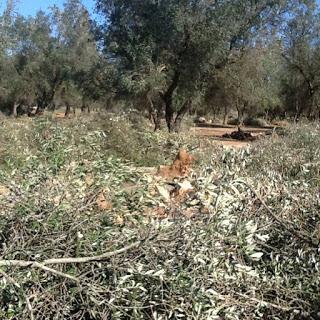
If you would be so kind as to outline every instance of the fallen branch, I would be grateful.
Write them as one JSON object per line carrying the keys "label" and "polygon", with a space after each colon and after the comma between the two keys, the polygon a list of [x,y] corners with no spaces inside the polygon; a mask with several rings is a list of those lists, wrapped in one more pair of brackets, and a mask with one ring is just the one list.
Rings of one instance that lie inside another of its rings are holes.
{"label": "fallen branch", "polygon": [[235,293],[235,294],[244,298],[248,300],[250,300],[254,302],[280,310],[287,312],[288,312],[294,309],[293,307],[287,307],[276,304],[270,302],[255,298],[256,297],[251,297],[247,295],[236,292]]}
{"label": "fallen branch", "polygon": [[38,268],[48,272],[50,272],[56,275],[67,278],[68,279],[76,282],[80,282],[80,280],[75,277],[65,273],[59,271],[52,268],[46,266],[40,263],[38,263],[36,262],[32,264],[32,267]]}
{"label": "fallen branch", "polygon": [[[50,259],[43,261],[42,265],[56,264],[60,264],[81,263],[86,263],[100,261],[105,260],[111,257],[128,251],[139,246],[142,242],[141,240],[136,242],[135,242],[123,248],[110,252],[105,253],[101,255],[89,257],[85,257],[71,258]],[[0,267],[1,265],[1,260],[0,262]]]}
{"label": "fallen branch", "polygon": [[89,257],[67,258],[61,258],[47,259],[40,263],[35,261],[17,260],[0,260],[0,266],[4,266],[9,267],[13,266],[20,267],[27,267],[38,268],[43,270],[68,279],[77,282],[81,282],[78,278],[51,268],[45,265],[63,264],[82,263],[86,263],[106,260],[111,257],[128,251],[139,246],[145,240],[140,240],[120,249],[110,252],[105,253],[101,255]]}

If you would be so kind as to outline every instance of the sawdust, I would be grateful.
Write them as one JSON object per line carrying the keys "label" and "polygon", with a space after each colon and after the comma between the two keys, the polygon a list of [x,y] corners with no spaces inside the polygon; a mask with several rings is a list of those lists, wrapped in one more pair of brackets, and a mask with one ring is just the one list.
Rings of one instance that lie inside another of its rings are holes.
{"label": "sawdust", "polygon": [[9,187],[8,189],[6,186],[0,185],[0,197],[5,197],[9,195],[10,193]]}
{"label": "sawdust", "polygon": [[107,200],[103,192],[100,192],[96,200],[96,203],[99,209],[102,211],[108,210],[112,210],[113,206],[111,201],[107,201]]}
{"label": "sawdust", "polygon": [[194,160],[194,159],[185,149],[181,149],[177,155],[172,165],[170,166],[160,166],[157,172],[157,175],[167,179],[172,179],[178,177],[183,177],[188,176],[189,172],[190,174],[191,165]]}
{"label": "sawdust", "polygon": [[56,119],[66,119],[67,117],[65,116],[65,112],[57,112],[53,113],[53,118]]}
{"label": "sawdust", "polygon": [[94,178],[92,174],[87,174],[85,177],[85,181],[86,185],[90,187],[91,186],[94,184]]}

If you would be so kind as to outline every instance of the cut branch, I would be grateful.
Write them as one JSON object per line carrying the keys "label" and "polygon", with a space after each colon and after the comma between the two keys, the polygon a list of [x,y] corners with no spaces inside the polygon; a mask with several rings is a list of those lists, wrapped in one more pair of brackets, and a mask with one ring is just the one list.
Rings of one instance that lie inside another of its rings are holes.
{"label": "cut branch", "polygon": [[263,304],[263,305],[267,306],[280,310],[287,312],[295,308],[283,306],[269,302],[264,300],[258,299],[254,297],[251,297],[247,295],[236,292],[234,293],[248,300],[250,300],[259,304]]}
{"label": "cut branch", "polygon": [[51,268],[46,266],[47,265],[63,264],[82,263],[86,263],[106,260],[111,257],[128,251],[139,246],[145,240],[141,240],[133,243],[120,249],[110,252],[105,253],[101,255],[89,257],[67,258],[59,258],[47,259],[40,263],[35,261],[15,260],[0,260],[0,266],[4,266],[8,267],[12,266],[21,267],[25,267],[38,268],[43,270],[79,283],[79,279],[75,277],[70,275]]}

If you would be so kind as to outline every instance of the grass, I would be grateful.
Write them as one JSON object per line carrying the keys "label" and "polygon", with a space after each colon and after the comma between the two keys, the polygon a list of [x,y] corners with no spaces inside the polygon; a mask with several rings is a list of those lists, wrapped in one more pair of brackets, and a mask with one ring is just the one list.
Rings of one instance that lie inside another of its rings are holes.
{"label": "grass", "polygon": [[[48,118],[38,119],[3,120],[0,129],[0,225],[1,259],[44,261],[51,258],[72,257],[90,257],[119,249],[140,240],[140,245],[104,260],[87,263],[53,264],[48,266],[69,276],[74,277],[80,282],[35,267],[22,268],[9,266],[0,267],[4,277],[0,278],[0,319],[7,319],[39,319],[318,319],[320,291],[319,256],[320,231],[319,222],[320,137],[318,125],[299,126],[290,128],[283,137],[266,138],[253,147],[236,151],[217,148],[188,134],[170,136],[164,132],[155,133],[144,124],[132,124],[124,114],[116,118],[94,116],[64,121],[55,121]],[[168,162],[180,147],[195,148],[199,161],[190,179],[195,191],[181,203],[167,202],[156,191],[156,186],[166,184],[137,167],[154,166]],[[101,193],[112,206],[104,210],[96,200]],[[157,215],[159,208],[165,211],[165,217],[160,219]]]}

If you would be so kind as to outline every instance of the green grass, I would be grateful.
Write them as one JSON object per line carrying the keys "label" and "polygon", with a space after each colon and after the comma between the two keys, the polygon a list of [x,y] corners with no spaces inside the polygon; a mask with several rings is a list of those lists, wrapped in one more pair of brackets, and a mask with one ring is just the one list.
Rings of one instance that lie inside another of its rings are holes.
{"label": "green grass", "polygon": [[[93,116],[65,121],[53,121],[48,118],[11,120],[3,118],[0,130],[0,186],[7,188],[10,194],[0,196],[0,259],[30,260],[43,261],[50,258],[93,256],[121,248],[139,239],[146,239],[140,246],[100,262],[49,266],[55,269],[78,278],[80,284],[37,268],[0,267],[20,288],[0,277],[0,319],[27,319],[31,317],[25,301],[28,296],[36,319],[318,319],[320,278],[319,261],[320,226],[319,221],[320,138],[317,124],[290,128],[283,137],[266,138],[253,147],[237,151],[220,149],[203,140],[200,148],[193,150],[200,159],[190,180],[196,190],[182,203],[166,203],[155,190],[157,185],[166,186],[138,166],[154,166],[171,161],[179,147],[196,148],[200,141],[185,133],[171,136],[164,132],[154,133],[141,120],[141,125],[133,124],[124,116],[114,118]],[[102,192],[113,205],[112,210],[99,210],[95,199]],[[159,219],[152,215],[160,206],[165,208],[168,217]]]}

